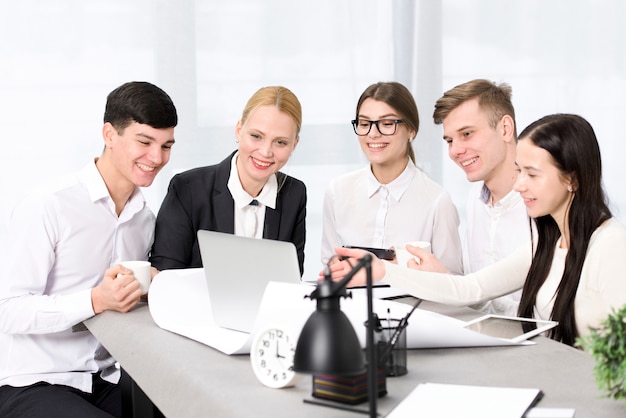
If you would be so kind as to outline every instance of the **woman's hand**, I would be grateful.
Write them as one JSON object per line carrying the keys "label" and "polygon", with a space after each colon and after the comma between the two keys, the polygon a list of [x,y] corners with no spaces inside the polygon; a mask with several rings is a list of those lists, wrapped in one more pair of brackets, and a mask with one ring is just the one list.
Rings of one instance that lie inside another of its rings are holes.
{"label": "woman's hand", "polygon": [[[334,249],[337,254],[346,260],[330,263],[329,268],[330,275],[333,281],[340,281],[353,270],[353,268],[366,254],[370,254],[372,258],[371,264],[372,276],[373,281],[379,280],[385,275],[386,271],[385,265],[383,261],[379,259],[374,255],[364,250],[358,249],[341,248]],[[367,281],[366,272],[364,268],[358,271],[352,278],[348,284],[348,287],[361,286],[365,286]],[[327,271],[323,270],[320,274],[319,280],[324,280]]]}
{"label": "woman's hand", "polygon": [[408,260],[407,267],[418,270],[424,271],[444,273],[450,273],[446,267],[439,261],[435,255],[418,246],[406,245],[407,251],[415,257]]}

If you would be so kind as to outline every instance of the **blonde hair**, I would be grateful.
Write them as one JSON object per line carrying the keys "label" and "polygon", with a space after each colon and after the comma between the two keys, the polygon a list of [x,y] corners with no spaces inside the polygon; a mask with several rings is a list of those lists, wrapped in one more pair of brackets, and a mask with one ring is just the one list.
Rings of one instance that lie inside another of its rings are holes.
{"label": "blonde hair", "polygon": [[261,106],[270,105],[276,106],[278,110],[287,114],[292,118],[296,125],[296,135],[299,135],[302,122],[302,114],[301,105],[295,94],[285,87],[279,86],[270,86],[266,87],[262,87],[253,94],[248,101],[243,111],[241,118],[241,123],[244,124],[252,112]]}

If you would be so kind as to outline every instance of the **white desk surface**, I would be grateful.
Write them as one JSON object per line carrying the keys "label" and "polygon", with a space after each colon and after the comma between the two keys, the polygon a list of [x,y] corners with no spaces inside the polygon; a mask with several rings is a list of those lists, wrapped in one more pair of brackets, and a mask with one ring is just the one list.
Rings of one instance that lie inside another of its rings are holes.
{"label": "white desk surface", "polygon": [[[270,389],[259,383],[253,374],[248,355],[228,356],[208,346],[159,328],[152,319],[146,304],[142,304],[130,313],[105,312],[86,321],[87,326],[163,413],[167,418],[208,416],[231,417],[265,416],[274,418],[287,417],[343,417],[360,415],[327,407],[302,403],[304,398],[310,398],[312,380],[307,376],[294,387],[286,389]],[[378,399],[378,411],[381,416],[387,415],[417,384],[424,382],[493,386],[539,388],[545,393],[538,407],[576,408],[576,418],[626,417],[626,407],[623,402],[602,398],[593,378],[593,359],[586,353],[543,337],[536,337],[537,345],[511,347],[425,349],[408,350],[408,375],[386,379],[388,395]],[[456,308],[425,302],[420,307],[465,320],[478,316],[477,312],[464,308]]]}

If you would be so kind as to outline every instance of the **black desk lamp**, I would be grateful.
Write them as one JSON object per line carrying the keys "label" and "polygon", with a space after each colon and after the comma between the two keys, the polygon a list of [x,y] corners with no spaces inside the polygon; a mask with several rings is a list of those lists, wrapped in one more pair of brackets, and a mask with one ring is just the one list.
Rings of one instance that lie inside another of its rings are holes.
{"label": "black desk lamp", "polygon": [[[325,278],[308,297],[317,300],[317,307],[304,325],[298,340],[294,357],[294,368],[295,372],[314,374],[318,373],[334,375],[358,375],[363,373],[367,367],[368,396],[370,417],[377,417],[377,396],[378,392],[377,377],[377,351],[374,345],[374,330],[377,321],[373,312],[373,306],[371,264],[371,255],[366,254],[340,282],[332,281],[328,269]],[[345,314],[341,311],[339,302],[341,297],[351,297],[351,293],[347,292],[346,285],[363,266],[366,270],[367,282],[367,312],[368,316],[366,340],[367,366],[364,365],[361,346],[355,331]]]}

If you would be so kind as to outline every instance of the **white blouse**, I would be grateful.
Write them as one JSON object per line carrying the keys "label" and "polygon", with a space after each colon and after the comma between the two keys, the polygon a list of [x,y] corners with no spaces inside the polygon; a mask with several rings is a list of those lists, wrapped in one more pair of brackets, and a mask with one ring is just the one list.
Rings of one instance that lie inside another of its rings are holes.
{"label": "white blouse", "polygon": [[333,180],[326,191],[324,200],[322,242],[322,262],[326,263],[334,253],[334,248],[346,245],[385,248],[396,246],[412,241],[426,241],[431,243],[432,251],[452,273],[462,273],[462,251],[459,233],[459,219],[457,210],[448,193],[413,164],[410,160],[403,173],[391,183],[384,185],[379,183],[371,172],[370,166],[348,173]]}
{"label": "white blouse", "polygon": [[233,157],[231,161],[231,170],[229,180],[227,185],[234,201],[235,211],[234,216],[235,222],[234,229],[235,235],[261,239],[263,237],[266,206],[275,209],[278,190],[278,184],[275,174],[270,177],[257,197],[253,197],[246,192],[241,184],[236,163],[239,153],[238,151]]}

